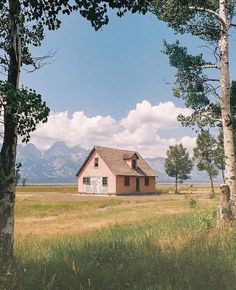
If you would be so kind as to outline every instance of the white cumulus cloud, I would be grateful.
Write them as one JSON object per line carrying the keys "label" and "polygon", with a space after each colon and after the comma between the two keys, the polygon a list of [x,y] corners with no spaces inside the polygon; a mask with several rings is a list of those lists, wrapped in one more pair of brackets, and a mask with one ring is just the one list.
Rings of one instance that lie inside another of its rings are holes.
{"label": "white cumulus cloud", "polygon": [[[99,116],[89,117],[82,111],[75,112],[70,118],[68,112],[52,112],[47,123],[38,125],[37,129],[32,135],[31,142],[41,149],[47,149],[57,141],[63,141],[69,146],[79,145],[85,148],[89,149],[96,145],[120,148],[124,148],[138,151],[146,157],[155,156],[164,156],[166,151],[169,146],[180,142],[191,151],[195,144],[195,137],[187,136],[181,134],[181,126],[176,119],[179,114],[189,115],[191,110],[184,108],[178,107],[172,102],[162,102],[157,105],[152,106],[146,99],[136,105],[135,109],[129,111],[126,117],[120,120],[116,120],[110,116]],[[172,138],[170,129],[175,129],[179,129],[179,139]],[[166,133],[170,130],[168,138],[161,137],[159,131],[164,129]]]}
{"label": "white cumulus cloud", "polygon": [[136,130],[136,128],[141,126],[159,128],[176,128],[177,124],[176,118],[180,113],[184,115],[191,115],[191,110],[186,108],[177,108],[173,102],[160,102],[159,105],[152,106],[146,99],[140,103],[137,104],[135,109],[130,111],[127,116],[120,121],[123,126],[131,131]]}

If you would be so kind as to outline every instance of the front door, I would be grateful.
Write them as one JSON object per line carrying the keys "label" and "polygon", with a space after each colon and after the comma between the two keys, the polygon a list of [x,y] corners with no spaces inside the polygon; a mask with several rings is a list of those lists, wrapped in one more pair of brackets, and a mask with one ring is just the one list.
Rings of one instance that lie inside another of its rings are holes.
{"label": "front door", "polygon": [[136,177],[136,192],[139,192],[140,190],[140,181],[139,177]]}
{"label": "front door", "polygon": [[101,194],[102,192],[102,177],[91,177],[90,193]]}

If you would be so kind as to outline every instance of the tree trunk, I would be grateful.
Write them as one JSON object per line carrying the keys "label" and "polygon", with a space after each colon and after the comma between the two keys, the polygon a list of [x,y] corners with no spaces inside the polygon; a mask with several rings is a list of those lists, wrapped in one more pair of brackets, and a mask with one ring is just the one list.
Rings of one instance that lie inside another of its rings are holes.
{"label": "tree trunk", "polygon": [[235,203],[236,189],[236,180],[235,159],[235,155],[233,137],[233,131],[231,114],[230,101],[230,88],[229,65],[229,56],[228,39],[229,25],[228,21],[226,5],[226,1],[220,0],[219,14],[221,18],[225,22],[225,26],[222,22],[221,27],[221,34],[219,43],[220,55],[220,70],[221,76],[220,80],[221,84],[221,96],[220,101],[222,122],[224,142],[225,160],[225,177],[226,183],[229,187],[230,191],[230,199],[232,214],[232,218],[236,218],[236,207]]}
{"label": "tree trunk", "polygon": [[[2,148],[0,154],[0,268],[6,271],[8,270],[12,263],[13,253],[14,231],[14,217],[15,195],[15,169],[16,157],[17,135],[17,125],[14,120],[14,116],[9,111],[5,109],[4,114],[4,136]],[[17,90],[19,87],[19,83],[21,59],[21,47],[18,19],[20,12],[20,5],[18,0],[9,0],[9,21],[10,25],[9,34],[10,39],[9,58],[8,82],[12,85],[13,90]],[[14,93],[11,95],[6,95],[6,105],[9,109],[14,98]]]}
{"label": "tree trunk", "polygon": [[178,192],[178,179],[176,175],[175,180],[175,194],[179,193]]}
{"label": "tree trunk", "polygon": [[211,193],[214,194],[214,185],[212,175],[210,172],[208,174],[210,179],[211,189]]}
{"label": "tree trunk", "polygon": [[224,184],[225,182],[225,178],[224,169],[221,169],[222,177]]}
{"label": "tree trunk", "polygon": [[230,212],[230,189],[228,185],[221,185],[220,189],[221,189],[220,195],[220,199],[217,211],[217,226],[220,227],[227,225],[230,218],[231,213]]}

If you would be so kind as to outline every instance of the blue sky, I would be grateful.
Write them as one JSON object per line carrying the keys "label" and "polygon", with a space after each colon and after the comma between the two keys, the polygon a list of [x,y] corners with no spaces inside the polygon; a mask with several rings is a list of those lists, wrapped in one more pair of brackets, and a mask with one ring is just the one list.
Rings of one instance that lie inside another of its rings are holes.
{"label": "blue sky", "polygon": [[[40,127],[32,141],[34,143],[42,148],[47,148],[56,140],[64,141],[70,146],[78,144],[88,148],[94,145],[102,145],[123,147],[132,149],[139,148],[146,155],[162,155],[167,146],[188,137],[185,141],[190,150],[194,143],[194,132],[190,129],[185,129],[176,123],[172,123],[168,128],[168,109],[162,120],[162,126],[153,124],[155,120],[161,123],[160,118],[155,119],[154,112],[160,112],[159,103],[165,103],[166,107],[171,108],[170,114],[175,114],[183,109],[183,103],[172,96],[171,84],[174,80],[174,70],[169,66],[168,59],[161,51],[163,47],[163,38],[172,43],[178,38],[185,44],[190,45],[192,51],[206,52],[205,48],[199,47],[203,44],[191,36],[177,36],[166,25],[155,19],[153,15],[136,15],[128,14],[122,18],[117,17],[112,12],[109,24],[96,33],[89,23],[76,14],[64,18],[61,28],[57,32],[48,32],[42,47],[34,50],[35,56],[39,56],[51,51],[57,51],[52,63],[33,73],[23,73],[22,80],[23,84],[35,89],[41,94],[53,111],[51,123]],[[138,134],[148,131],[156,136],[152,138],[158,143],[159,137],[162,141],[161,149],[151,150],[155,143],[149,142],[150,135],[140,145],[140,140],[134,141],[132,146],[122,139],[136,138]],[[131,129],[123,119],[131,118],[135,115],[137,127]],[[113,135],[105,134],[108,129],[104,128],[105,132],[99,131],[101,126],[111,126],[107,118],[109,117],[114,126],[110,129]],[[122,140],[118,142],[107,142],[117,133]],[[58,127],[63,127],[63,123],[68,122],[67,132],[62,130],[58,133]],[[53,128],[54,117],[58,120],[58,115],[63,119]],[[75,119],[80,123],[76,133],[75,128]],[[68,138],[68,130],[75,130],[72,135]],[[77,118],[77,112],[83,112],[84,116]],[[142,114],[142,110],[149,110],[153,113]],[[152,123],[151,128],[143,123],[147,121]],[[167,102],[173,102],[177,109],[175,109]],[[136,116],[137,111],[143,116],[142,118]],[[105,120],[105,124],[99,125],[100,120]],[[154,119],[150,121],[148,114],[152,115]],[[235,62],[235,57],[232,53],[232,62]],[[131,111],[136,111],[133,115],[129,117]],[[235,49],[235,40],[233,40],[233,49]],[[137,104],[144,104],[137,109]],[[82,126],[86,119],[87,125]],[[121,135],[119,130],[123,130]],[[127,126],[123,126],[124,122]]]}
{"label": "blue sky", "polygon": [[100,31],[96,32],[87,21],[83,19],[76,13],[71,16],[65,17],[61,29],[55,32],[49,32],[41,48],[34,51],[37,56],[51,50],[57,52],[51,64],[31,74],[24,74],[23,83],[38,90],[44,96],[51,108],[57,111],[67,110],[71,113],[81,109],[91,116],[95,114],[108,114],[120,118],[139,101],[146,99],[153,103],[160,101],[173,100],[170,85],[165,83],[173,80],[173,69],[169,67],[167,57],[161,53],[163,38],[174,42],[177,37],[164,23],[159,22],[150,14],[145,16],[128,14],[121,19],[112,14],[109,25],[103,27]]}

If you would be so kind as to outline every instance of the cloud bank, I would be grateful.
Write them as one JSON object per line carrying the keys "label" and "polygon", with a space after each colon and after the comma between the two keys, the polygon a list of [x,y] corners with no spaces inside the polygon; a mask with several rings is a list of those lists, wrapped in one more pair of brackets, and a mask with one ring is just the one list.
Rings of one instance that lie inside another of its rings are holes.
{"label": "cloud bank", "polygon": [[[96,145],[134,150],[138,151],[146,157],[165,156],[166,151],[169,146],[180,142],[191,151],[195,144],[196,138],[188,136],[181,135],[181,126],[176,119],[179,114],[190,115],[191,109],[177,107],[173,102],[162,102],[157,105],[151,105],[146,99],[137,105],[134,109],[129,111],[126,116],[120,120],[116,120],[110,116],[99,116],[89,117],[82,111],[75,112],[70,118],[67,112],[52,112],[47,123],[38,125],[37,130],[32,134],[31,143],[42,149],[48,149],[51,145],[57,141],[63,141],[69,146],[79,145],[87,149],[89,149]],[[177,139],[171,137],[172,130],[179,130],[179,138]],[[161,136],[159,130],[165,130],[165,137]]]}

